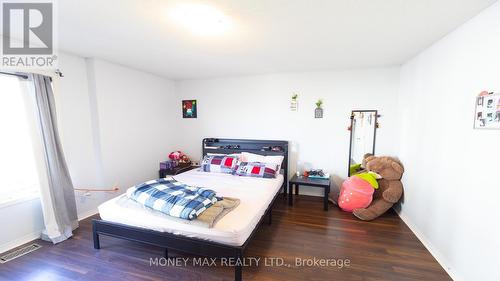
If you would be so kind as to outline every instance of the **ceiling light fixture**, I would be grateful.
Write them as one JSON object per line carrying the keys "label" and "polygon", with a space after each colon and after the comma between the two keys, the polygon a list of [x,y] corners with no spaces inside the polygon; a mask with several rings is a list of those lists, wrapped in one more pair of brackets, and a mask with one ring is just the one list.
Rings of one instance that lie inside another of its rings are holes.
{"label": "ceiling light fixture", "polygon": [[174,21],[188,29],[192,32],[199,35],[217,35],[223,33],[231,28],[231,22],[227,16],[219,10],[211,6],[200,4],[183,4],[172,9],[170,15]]}

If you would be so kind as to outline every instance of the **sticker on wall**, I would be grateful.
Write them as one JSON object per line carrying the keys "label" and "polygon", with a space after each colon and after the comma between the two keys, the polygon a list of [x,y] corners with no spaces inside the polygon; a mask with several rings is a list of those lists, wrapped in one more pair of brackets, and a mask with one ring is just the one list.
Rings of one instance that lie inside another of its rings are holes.
{"label": "sticker on wall", "polygon": [[479,94],[479,95],[476,99],[476,105],[474,127],[476,129],[500,129],[500,93],[496,93],[484,91]]}
{"label": "sticker on wall", "polygon": [[182,110],[183,118],[197,118],[197,101],[195,100],[183,100],[182,103]]}
{"label": "sticker on wall", "polygon": [[297,94],[293,94],[291,100],[290,107],[291,111],[298,111],[298,103],[297,98],[298,100],[298,96]]}
{"label": "sticker on wall", "polygon": [[316,106],[315,113],[315,118],[323,118],[323,108],[321,107],[323,103],[324,102],[320,99],[315,103],[317,107]]}

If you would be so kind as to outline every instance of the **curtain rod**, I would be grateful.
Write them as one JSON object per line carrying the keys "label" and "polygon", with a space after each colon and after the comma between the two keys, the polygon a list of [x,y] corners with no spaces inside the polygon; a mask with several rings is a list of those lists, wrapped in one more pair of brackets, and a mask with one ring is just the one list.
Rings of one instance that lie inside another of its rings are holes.
{"label": "curtain rod", "polygon": [[12,76],[16,76],[24,79],[28,79],[28,76],[25,74],[10,72],[6,72],[0,71],[0,74],[8,75]]}
{"label": "curtain rod", "polygon": [[[12,72],[8,72],[0,71],[0,74],[8,75],[12,76],[16,76],[21,78],[23,79],[27,79],[29,78],[27,74],[23,73]],[[63,73],[58,69],[54,72],[60,77],[64,77]]]}

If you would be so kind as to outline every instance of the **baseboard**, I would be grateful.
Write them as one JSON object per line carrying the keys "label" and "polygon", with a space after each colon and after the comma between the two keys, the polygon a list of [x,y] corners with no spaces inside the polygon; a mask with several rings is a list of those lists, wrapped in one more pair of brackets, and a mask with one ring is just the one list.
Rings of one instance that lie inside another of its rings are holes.
{"label": "baseboard", "polygon": [[1,245],[0,246],[0,253],[3,253],[20,246],[35,240],[39,239],[41,235],[41,231],[38,231],[31,233],[17,239],[13,241],[10,241]]}
{"label": "baseboard", "polygon": [[98,210],[97,209],[93,209],[88,211],[87,211],[79,215],[78,216],[78,220],[81,221],[89,217],[96,215],[98,212]]}
{"label": "baseboard", "polygon": [[424,246],[431,254],[454,281],[462,281],[466,279],[461,278],[458,273],[449,266],[450,264],[444,256],[440,252],[427,238],[416,226],[410,219],[399,211],[396,210],[396,212],[401,219],[410,229],[414,233]]}
{"label": "baseboard", "polygon": [[[3,253],[20,246],[38,239],[41,237],[41,231],[38,231],[31,233],[12,241],[0,245],[0,253]],[[94,209],[86,212],[79,216],[79,221],[83,220],[94,215],[98,213],[98,209]]]}

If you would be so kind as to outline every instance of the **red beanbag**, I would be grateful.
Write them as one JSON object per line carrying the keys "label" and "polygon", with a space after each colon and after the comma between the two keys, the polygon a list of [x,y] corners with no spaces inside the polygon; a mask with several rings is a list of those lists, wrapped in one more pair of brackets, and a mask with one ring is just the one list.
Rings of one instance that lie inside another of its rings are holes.
{"label": "red beanbag", "polygon": [[357,176],[353,176],[346,179],[343,183],[341,187],[340,194],[338,201],[339,206],[343,211],[351,212],[355,209],[361,208],[365,208],[369,206],[372,200],[374,191],[374,187],[367,181]]}

